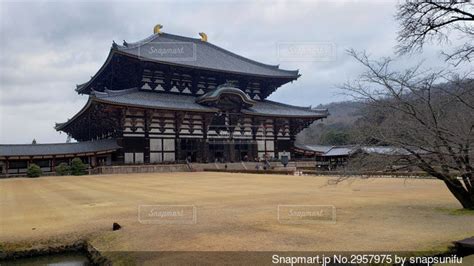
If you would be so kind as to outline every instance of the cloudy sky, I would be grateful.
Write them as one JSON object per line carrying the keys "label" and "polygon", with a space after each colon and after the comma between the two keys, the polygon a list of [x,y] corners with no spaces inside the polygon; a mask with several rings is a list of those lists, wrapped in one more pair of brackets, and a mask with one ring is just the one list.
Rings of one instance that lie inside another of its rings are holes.
{"label": "cloudy sky", "polygon": [[[56,132],[53,127],[56,122],[63,122],[74,115],[85,103],[88,97],[75,94],[75,85],[89,80],[106,60],[113,39],[119,44],[124,40],[131,42],[140,40],[152,34],[153,25],[159,23],[164,25],[163,32],[198,38],[198,32],[206,32],[210,42],[241,55],[269,64],[278,64],[285,69],[299,69],[302,76],[295,82],[285,85],[271,95],[270,99],[291,104],[306,106],[344,100],[337,86],[361,72],[361,67],[344,53],[347,48],[366,50],[375,57],[393,56],[397,26],[394,16],[397,1],[274,1],[211,1],[193,2],[189,1],[117,2],[74,1],[66,2],[12,2],[0,1],[0,143],[29,143],[35,137],[39,143],[64,142],[67,135]],[[335,48],[334,53],[326,57],[318,55],[309,60],[283,57],[277,48],[283,43],[322,44]],[[415,59],[425,59],[427,65],[436,67],[441,61],[438,49],[427,47],[424,53]],[[407,64],[412,64],[415,58],[400,59]]]}

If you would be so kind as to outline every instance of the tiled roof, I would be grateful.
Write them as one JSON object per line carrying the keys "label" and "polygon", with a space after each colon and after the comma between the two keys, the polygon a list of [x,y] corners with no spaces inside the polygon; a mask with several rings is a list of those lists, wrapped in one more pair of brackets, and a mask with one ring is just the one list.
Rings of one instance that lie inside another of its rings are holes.
{"label": "tiled roof", "polygon": [[49,155],[58,155],[75,154],[97,152],[112,150],[116,150],[121,148],[114,139],[106,139],[104,140],[88,141],[84,142],[70,143],[61,143],[39,144],[0,144],[0,156],[4,157],[7,156],[26,156]]}
{"label": "tiled roof", "polygon": [[272,101],[268,100],[262,100],[264,101],[259,101],[254,105],[246,110],[242,110],[243,113],[253,114],[257,114],[273,116],[292,117],[311,117],[326,118],[329,114],[327,109],[313,109],[310,107],[303,107],[290,105]]}
{"label": "tiled roof", "polygon": [[[127,89],[129,90],[117,91],[106,90],[105,92],[93,92],[92,97],[96,100],[107,103],[148,108],[191,111],[206,112],[218,112],[216,108],[210,107],[196,103],[196,97],[191,95],[151,92],[143,91],[136,89]],[[322,118],[328,115],[327,110],[312,109],[308,107],[301,107],[284,104],[267,100],[256,101],[252,107],[241,109],[242,113],[252,115],[291,117],[303,117]]]}
{"label": "tiled roof", "polygon": [[202,105],[195,102],[196,97],[189,95],[183,95],[168,93],[162,93],[141,91],[137,89],[128,89],[120,91],[105,90],[105,92],[99,92],[95,91],[92,93],[92,97],[100,101],[117,104],[124,105],[138,106],[148,108],[179,110],[191,110],[205,112],[214,112],[218,110]]}
{"label": "tiled roof", "polygon": [[[389,146],[360,146],[356,145],[350,146],[333,146],[315,145],[296,143],[295,147],[299,149],[312,152],[321,153],[321,156],[348,156],[356,152],[363,152],[369,154],[392,155],[411,155],[406,149]],[[418,153],[422,154],[427,152],[418,149]]]}
{"label": "tiled roof", "polygon": [[327,152],[322,156],[348,156],[357,151],[357,149],[353,147],[333,147]]}
{"label": "tiled roof", "polygon": [[295,147],[302,150],[313,152],[321,153],[325,153],[332,149],[334,147],[332,146],[317,145],[303,144],[299,143],[295,143]]}
{"label": "tiled roof", "polygon": [[[360,148],[363,151],[370,154],[374,154],[393,155],[408,155],[410,154],[406,149],[388,146],[364,146]],[[418,149],[414,149],[416,152],[421,154],[426,153],[425,151]]]}
{"label": "tiled roof", "polygon": [[114,45],[119,51],[145,60],[175,64],[189,67],[243,74],[256,75],[270,77],[275,77],[298,78],[298,70],[293,71],[280,69],[277,65],[270,65],[261,63],[236,54],[212,44],[208,42],[204,42],[197,38],[191,38],[165,33],[161,33],[152,35],[144,40],[134,43],[127,43],[127,45]]}

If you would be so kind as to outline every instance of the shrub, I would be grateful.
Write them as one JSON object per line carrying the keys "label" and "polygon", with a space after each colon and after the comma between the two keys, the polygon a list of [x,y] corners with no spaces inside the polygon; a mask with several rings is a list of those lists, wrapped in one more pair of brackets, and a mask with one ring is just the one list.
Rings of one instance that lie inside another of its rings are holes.
{"label": "shrub", "polygon": [[28,177],[38,177],[42,175],[43,173],[41,169],[38,165],[34,164],[30,164],[26,172]]}
{"label": "shrub", "polygon": [[71,169],[69,165],[67,163],[63,162],[64,163],[61,163],[57,166],[55,168],[56,174],[61,176],[62,175],[69,175],[71,171]]}
{"label": "shrub", "polygon": [[71,164],[70,171],[72,175],[85,175],[86,173],[86,166],[82,161],[80,158],[74,158],[71,162]]}

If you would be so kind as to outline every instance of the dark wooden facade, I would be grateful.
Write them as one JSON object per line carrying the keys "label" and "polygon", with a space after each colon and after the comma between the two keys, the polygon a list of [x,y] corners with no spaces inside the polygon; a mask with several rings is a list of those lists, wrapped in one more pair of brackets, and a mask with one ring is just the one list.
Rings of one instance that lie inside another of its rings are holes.
{"label": "dark wooden facade", "polygon": [[[79,141],[109,138],[114,138],[122,148],[114,155],[115,163],[153,163],[183,161],[187,160],[201,162],[255,160],[257,158],[279,158],[279,153],[291,151],[297,133],[314,121],[327,116],[327,111],[286,105],[269,101],[265,99],[281,85],[297,79],[300,75],[295,71],[280,70],[277,66],[265,65],[236,55],[201,40],[166,34],[156,34],[150,38],[159,44],[161,40],[174,40],[178,44],[184,41],[189,42],[197,52],[196,61],[188,62],[157,60],[138,56],[131,51],[137,47],[144,49],[145,45],[150,45],[150,40],[139,44],[119,46],[114,44],[107,60],[97,74],[88,82],[78,86],[76,90],[82,94],[89,94],[89,101],[81,111],[66,123],[58,124],[56,129],[64,131]],[[212,63],[204,57],[213,52]],[[222,61],[222,68],[218,67]]]}

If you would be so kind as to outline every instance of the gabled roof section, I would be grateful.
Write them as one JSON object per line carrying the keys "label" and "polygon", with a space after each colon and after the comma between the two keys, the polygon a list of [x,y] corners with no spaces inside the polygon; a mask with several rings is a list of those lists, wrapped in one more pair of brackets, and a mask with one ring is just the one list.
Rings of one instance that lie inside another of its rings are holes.
{"label": "gabled roof section", "polygon": [[280,69],[278,65],[270,65],[258,62],[244,57],[231,52],[201,39],[185,37],[166,33],[157,33],[141,41],[134,43],[124,43],[124,45],[115,45],[118,51],[132,56],[141,58],[143,60],[174,64],[189,67],[216,71],[267,77],[284,78],[299,78],[298,70],[286,70]]}

